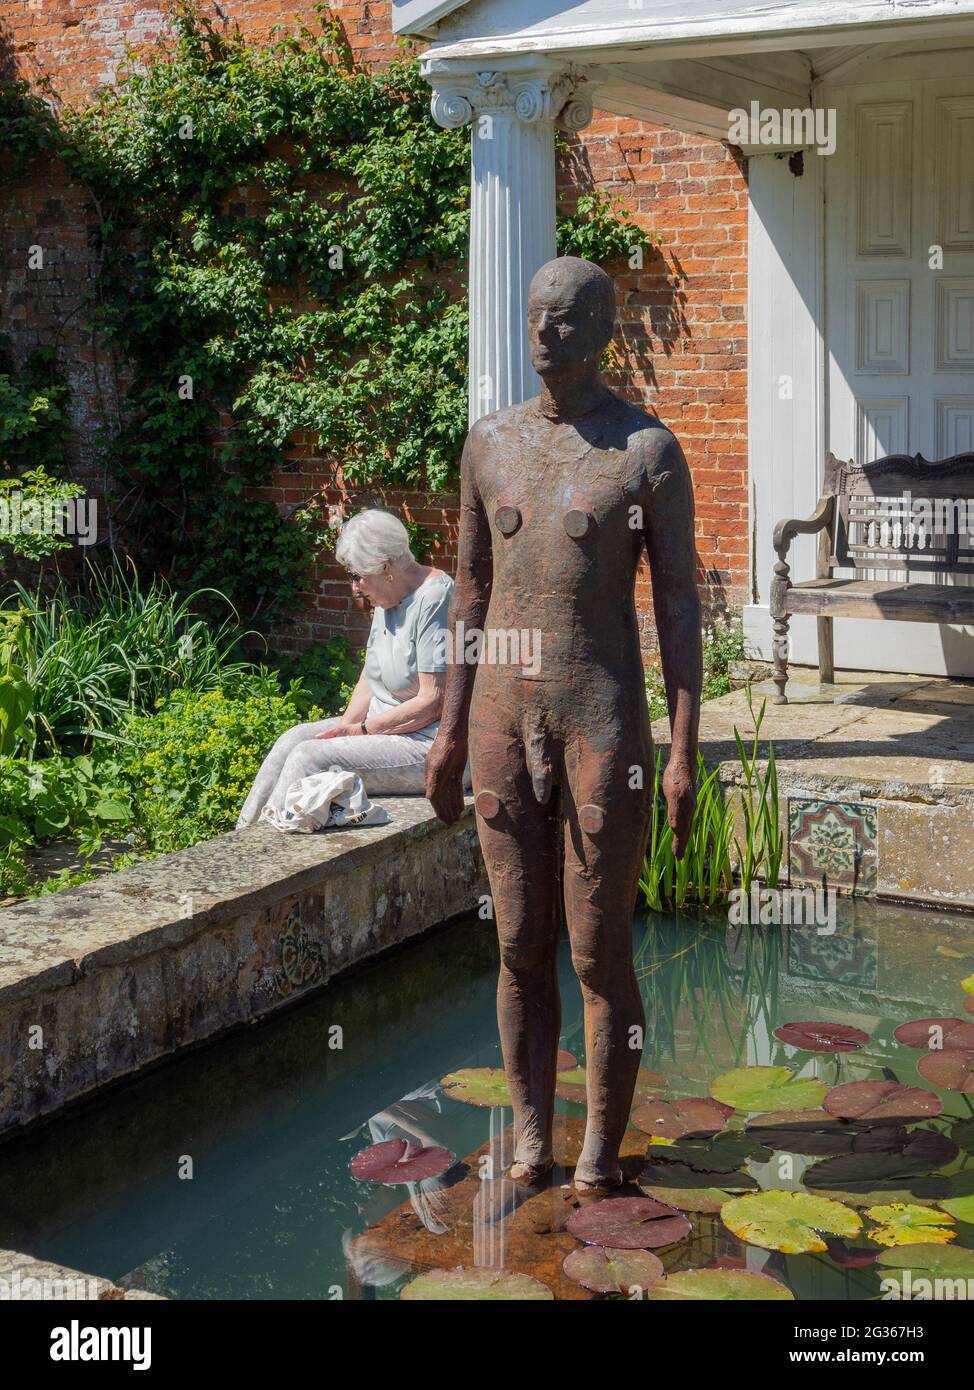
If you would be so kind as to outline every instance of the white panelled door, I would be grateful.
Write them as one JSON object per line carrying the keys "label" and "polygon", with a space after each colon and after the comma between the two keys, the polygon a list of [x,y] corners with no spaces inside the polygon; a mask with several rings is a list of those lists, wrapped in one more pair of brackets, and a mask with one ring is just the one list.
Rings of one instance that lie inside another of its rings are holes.
{"label": "white panelled door", "polygon": [[[824,313],[826,358],[825,446],[839,457],[867,461],[891,453],[921,454],[932,460],[974,449],[974,78],[967,64],[956,76],[900,76],[892,80],[822,88],[819,102],[837,109],[838,147],[824,162],[825,230]],[[852,668],[974,676],[974,629],[838,619],[835,624],[836,664]]]}

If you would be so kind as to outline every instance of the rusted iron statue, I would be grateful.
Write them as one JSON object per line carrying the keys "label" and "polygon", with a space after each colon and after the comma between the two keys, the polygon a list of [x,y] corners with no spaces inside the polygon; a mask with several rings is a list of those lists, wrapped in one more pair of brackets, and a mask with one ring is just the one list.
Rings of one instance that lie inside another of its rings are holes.
{"label": "rusted iron statue", "polygon": [[[500,941],[499,1030],[515,1118],[514,1181],[535,1184],[550,1168],[560,1008],[556,974],[556,947],[563,903],[573,961],[584,997],[588,1125],[574,1180],[579,1190],[612,1187],[620,1182],[619,1154],[640,1065],[644,1017],[632,962],[632,918],[652,813],[653,755],[634,598],[635,577],[643,546],[647,549],[673,742],[663,784],[677,855],[684,853],[693,809],[701,672],[701,639],[689,470],[679,443],[660,421],[612,393],[600,378],[599,360],[614,331],[615,295],[611,277],[589,261],[563,256],[540,268],[529,287],[528,323],[532,362],[543,383],[541,395],[478,420],[468,435],[462,461],[459,564],[450,624],[454,640],[439,732],[428,759],[426,792],[439,818],[451,824],[463,811],[462,773],[469,753],[478,825]],[[462,632],[534,634],[532,662],[463,661]]]}

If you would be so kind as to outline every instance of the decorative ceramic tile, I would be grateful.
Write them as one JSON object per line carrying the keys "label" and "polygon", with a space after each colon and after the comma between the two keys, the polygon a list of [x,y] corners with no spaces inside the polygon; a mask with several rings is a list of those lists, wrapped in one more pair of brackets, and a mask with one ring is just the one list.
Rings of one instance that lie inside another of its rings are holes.
{"label": "decorative ceramic tile", "polygon": [[316,900],[312,898],[297,900],[274,906],[271,911],[274,926],[279,930],[278,946],[280,964],[275,976],[275,988],[278,995],[290,995],[324,982],[327,977],[327,965],[323,945],[311,928],[312,922],[303,920],[303,908],[309,917],[314,917],[313,906]]}
{"label": "decorative ceramic tile", "polygon": [[877,883],[877,809],[871,805],[858,803],[788,799],[790,875],[792,882],[812,882],[849,890],[874,891]]}

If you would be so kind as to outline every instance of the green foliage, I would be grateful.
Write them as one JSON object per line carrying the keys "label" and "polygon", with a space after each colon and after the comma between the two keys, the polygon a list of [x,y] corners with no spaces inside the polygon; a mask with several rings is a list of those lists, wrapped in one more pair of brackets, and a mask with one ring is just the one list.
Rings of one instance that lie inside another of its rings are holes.
{"label": "green foliage", "polygon": [[347,641],[343,638],[335,638],[326,642],[318,643],[302,652],[298,657],[278,659],[274,666],[283,685],[291,683],[289,695],[306,720],[309,716],[303,712],[315,704],[325,711],[325,717],[344,712],[358,678],[360,666],[351,656]]}
{"label": "green foliage", "polygon": [[20,478],[0,479],[0,546],[6,545],[14,553],[32,559],[37,559],[71,547],[75,541],[66,533],[63,503],[71,499],[83,496],[85,490],[79,485],[50,477],[42,467],[27,470]]}
{"label": "green foliage", "polygon": [[87,568],[88,593],[76,594],[63,585],[48,594],[40,587],[33,593],[17,582],[12,587],[12,606],[0,608],[0,619],[17,624],[18,668],[29,690],[29,711],[21,717],[20,739],[7,752],[30,748],[35,756],[51,751],[80,752],[90,748],[92,741],[118,738],[117,724],[131,711],[145,711],[173,690],[227,690],[277,689],[276,678],[242,658],[239,649],[245,635],[232,611],[218,623],[194,612],[194,594],[179,598],[164,580],[156,578],[144,587],[136,574],[117,563],[105,572]]}
{"label": "green foliage", "polygon": [[[189,588],[216,583],[251,621],[269,622],[291,615],[309,560],[328,535],[314,506],[297,504],[287,516],[272,502],[243,496],[286,466],[286,449],[298,434],[352,483],[437,490],[453,486],[466,425],[467,311],[462,289],[469,216],[468,130],[444,131],[434,124],[416,58],[403,56],[378,73],[357,68],[325,8],[318,28],[276,35],[259,48],[181,4],[172,41],[131,64],[88,108],[66,112],[60,127],[19,88],[0,107],[0,124],[24,159],[32,149],[53,148],[89,191],[99,215],[99,272],[89,317],[105,353],[131,371],[122,426],[103,441],[115,485],[113,523],[132,554]],[[611,259],[650,239],[595,193],[562,222],[561,245],[597,260]]]}
{"label": "green foliage", "polygon": [[[232,829],[261,762],[276,738],[301,719],[290,696],[270,695],[233,698],[218,690],[201,693],[181,690],[161,702],[155,714],[130,718],[125,729],[126,741],[116,749],[99,753],[99,764],[107,779],[125,787],[130,794],[137,842],[157,851],[180,849],[199,840]],[[306,717],[312,720],[324,717],[320,709],[311,706]]]}
{"label": "green foliage", "polygon": [[[718,768],[708,771],[699,752],[697,797],[687,849],[681,861],[675,858],[662,785],[662,753],[657,754],[652,792],[653,820],[640,886],[648,907],[657,911],[668,909],[682,910],[692,904],[711,908],[727,906],[734,876],[730,853],[732,838],[736,851],[736,868],[741,888],[747,893],[753,880],[760,878],[769,889],[778,886],[785,842],[779,821],[778,788],[774,746],[769,740],[767,760],[763,772],[759,758],[760,731],[765,714],[766,701],[755,715],[750,688],[747,697],[754,730],[748,747],[735,727],[734,734],[741,767],[735,795],[723,795]],[[743,828],[743,841],[734,835],[735,811],[739,809]]]}
{"label": "green foliage", "polygon": [[[706,701],[728,694],[731,688],[729,670],[732,662],[744,659],[743,629],[739,619],[706,628],[703,635],[703,668],[702,699]],[[654,720],[667,716],[668,710],[661,668],[655,664],[645,672],[645,679],[650,718]]]}
{"label": "green foliage", "polygon": [[33,92],[26,80],[1,78],[0,83],[0,154],[8,156],[12,176],[20,176],[35,158],[47,152],[56,151],[60,143],[60,133],[49,108],[41,97]]}
{"label": "green foliage", "polygon": [[652,249],[659,244],[659,238],[647,232],[632,221],[631,213],[616,200],[597,189],[590,193],[579,195],[575,213],[561,215],[558,222],[557,245],[559,254],[576,256],[599,262],[620,259],[629,259],[635,251]]}
{"label": "green foliage", "polygon": [[59,470],[63,462],[63,452],[68,423],[65,407],[68,389],[56,370],[51,349],[37,349],[29,355],[20,369],[15,369],[6,341],[0,337],[0,472],[7,477],[26,468]]}
{"label": "green foliage", "polygon": [[71,758],[54,757],[34,762],[19,758],[0,757],[0,847],[15,845],[23,848],[48,839],[78,837],[82,840],[81,853],[90,853],[100,846],[101,835],[108,830],[121,831],[129,827],[132,811],[129,796],[115,785],[111,776],[106,779],[90,757],[82,755]]}

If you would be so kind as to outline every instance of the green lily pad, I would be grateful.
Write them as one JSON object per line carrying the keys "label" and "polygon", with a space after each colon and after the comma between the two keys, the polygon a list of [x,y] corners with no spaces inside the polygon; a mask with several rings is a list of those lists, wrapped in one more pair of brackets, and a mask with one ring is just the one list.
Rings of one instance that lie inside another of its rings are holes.
{"label": "green lily pad", "polygon": [[950,1137],[964,1150],[974,1150],[974,1116],[970,1116],[956,1122],[951,1128]]}
{"label": "green lily pad", "polygon": [[694,1214],[717,1214],[726,1202],[732,1199],[732,1194],[717,1187],[677,1188],[660,1185],[648,1185],[640,1180],[639,1185],[641,1191],[651,1198],[671,1205],[681,1211]]}
{"label": "green lily pad", "polygon": [[803,1110],[821,1105],[828,1089],[824,1083],[816,1079],[796,1079],[788,1067],[752,1066],[727,1072],[716,1078],[709,1087],[710,1094],[717,1100],[742,1111],[753,1113],[776,1111]]}
{"label": "green lily pad", "polygon": [[[933,1280],[962,1281],[960,1297],[967,1298],[974,1282],[974,1251],[957,1245],[929,1245],[913,1244],[885,1250],[878,1256],[877,1267],[881,1267],[883,1291],[899,1288],[902,1298],[932,1297],[936,1287]],[[918,1288],[918,1281],[930,1281],[927,1289]],[[955,1284],[951,1293],[944,1291],[943,1297],[952,1296],[956,1291]],[[909,1273],[909,1288],[906,1282]]]}
{"label": "green lily pad", "polygon": [[754,1137],[741,1133],[726,1133],[711,1139],[694,1140],[686,1139],[675,1141],[664,1148],[657,1157],[661,1163],[677,1162],[703,1173],[731,1173],[742,1168],[748,1160],[764,1163],[769,1161],[773,1151]]}
{"label": "green lily pad", "polygon": [[889,1247],[919,1244],[946,1244],[956,1238],[956,1232],[951,1229],[953,1218],[926,1207],[913,1204],[895,1203],[871,1207],[865,1213],[868,1218],[877,1223],[877,1227],[867,1232],[868,1239],[878,1244]]}
{"label": "green lily pad", "polygon": [[648,1294],[650,1300],[671,1300],[684,1299],[696,1301],[740,1300],[795,1300],[792,1292],[778,1281],[767,1276],[746,1271],[715,1268],[705,1268],[680,1271],[670,1275],[652,1287]]}
{"label": "green lily pad", "polygon": [[734,1199],[721,1209],[721,1221],[739,1238],[748,1243],[790,1254],[826,1251],[827,1247],[819,1232],[845,1236],[855,1236],[862,1228],[861,1216],[837,1202],[808,1193],[771,1190]]}
{"label": "green lily pad", "polygon": [[563,1271],[570,1278],[585,1288],[597,1293],[617,1293],[628,1294],[635,1288],[646,1290],[658,1281],[664,1274],[664,1267],[659,1258],[647,1250],[617,1249],[609,1247],[588,1246],[570,1252],[563,1262]]}
{"label": "green lily pad", "polygon": [[401,1290],[400,1299],[406,1301],[471,1301],[552,1301],[554,1296],[550,1288],[529,1275],[491,1268],[460,1267],[450,1270],[432,1270],[417,1277]]}
{"label": "green lily pad", "polygon": [[482,1107],[510,1106],[512,1102],[504,1070],[495,1068],[470,1068],[451,1073],[441,1079],[440,1084],[446,1095],[457,1101]]}
{"label": "green lily pad", "polygon": [[968,1224],[974,1224],[974,1193],[968,1195],[948,1198],[940,1201],[938,1205],[956,1219]]}
{"label": "green lily pad", "polygon": [[[714,1172],[698,1171],[683,1163],[653,1163],[648,1165],[639,1176],[638,1183],[642,1189],[654,1186],[682,1191],[690,1189],[712,1191],[715,1176]],[[736,1171],[719,1174],[720,1190],[731,1192],[751,1191],[759,1189],[757,1181],[748,1173]],[[663,1196],[664,1201],[670,1200]]]}
{"label": "green lily pad", "polygon": [[969,995],[974,995],[974,972],[960,982],[962,990]]}

